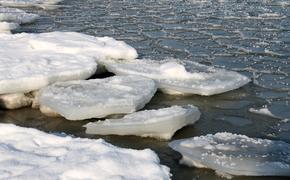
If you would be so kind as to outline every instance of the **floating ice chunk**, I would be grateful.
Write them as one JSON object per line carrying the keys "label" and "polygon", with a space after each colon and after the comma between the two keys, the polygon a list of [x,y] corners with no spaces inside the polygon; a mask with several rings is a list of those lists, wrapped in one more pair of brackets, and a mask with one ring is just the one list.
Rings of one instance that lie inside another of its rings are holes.
{"label": "floating ice chunk", "polygon": [[159,87],[163,92],[171,94],[196,94],[208,96],[209,95],[217,94],[236,89],[244,85],[249,82],[248,78],[236,72],[219,69],[203,65],[193,62],[187,61],[173,62],[163,61],[141,60],[137,60],[133,61],[124,61],[116,63],[106,63],[106,67],[109,71],[114,73],[118,75],[138,75],[154,79],[157,83]]}
{"label": "floating ice chunk", "polygon": [[259,108],[261,109],[250,108],[249,111],[250,112],[257,114],[263,115],[275,118],[280,118],[278,117],[273,114],[272,113],[268,108],[266,105],[265,107]]}
{"label": "floating ice chunk", "polygon": [[169,144],[171,148],[181,153],[183,157],[181,163],[191,166],[210,168],[223,173],[235,175],[258,176],[290,176],[290,144],[280,141],[276,141],[254,138],[250,138],[246,136],[227,133],[218,133],[214,135],[209,135],[174,141]]}
{"label": "floating ice chunk", "polygon": [[156,86],[153,80],[142,77],[134,76],[116,76],[103,79],[95,79],[84,81],[73,81],[57,83],[47,87],[42,90],[39,95],[39,101],[40,105],[51,109],[67,119],[72,120],[80,120],[92,118],[98,118],[105,117],[112,114],[116,114],[131,113],[144,107],[146,103],[148,103],[156,92]]}
{"label": "floating ice chunk", "polygon": [[0,22],[2,21],[7,22],[11,22],[21,24],[30,23],[36,20],[39,16],[35,14],[27,13],[24,11],[19,9],[11,8],[6,8],[0,7]]}
{"label": "floating ice chunk", "polygon": [[88,123],[85,127],[87,128],[86,133],[91,134],[97,134],[106,135],[110,134],[123,135],[135,135],[145,137],[152,137],[160,139],[165,139],[167,140],[171,138],[177,130],[187,125],[195,123],[200,117],[200,112],[197,107],[189,105],[184,107],[178,106],[172,106],[172,107],[155,110],[146,110],[134,113],[127,115],[120,119],[108,119],[104,121],[99,121],[92,123]]}
{"label": "floating ice chunk", "polygon": [[45,9],[54,9],[58,6],[55,5],[59,3],[64,0],[0,0],[0,5],[4,6],[15,7],[39,7]]}
{"label": "floating ice chunk", "polygon": [[16,23],[1,22],[0,23],[0,33],[5,33],[10,34],[12,30],[16,29],[20,26]]}
{"label": "floating ice chunk", "polygon": [[0,107],[7,109],[16,109],[21,107],[30,106],[32,104],[33,98],[32,96],[24,94],[25,93],[18,93],[16,94],[10,94],[0,95]]}
{"label": "floating ice chunk", "polygon": [[101,139],[95,140],[80,138],[74,138],[67,136],[63,137],[45,133],[34,129],[18,127],[14,125],[6,124],[0,124],[0,179],[165,179],[170,179],[170,171],[168,167],[161,165],[158,156],[151,149],[140,150],[126,149],[117,147],[110,144]]}

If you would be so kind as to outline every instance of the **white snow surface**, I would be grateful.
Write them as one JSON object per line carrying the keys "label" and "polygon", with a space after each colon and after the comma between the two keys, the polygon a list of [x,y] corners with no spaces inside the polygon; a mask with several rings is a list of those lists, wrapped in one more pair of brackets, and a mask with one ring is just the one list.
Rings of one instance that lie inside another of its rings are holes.
{"label": "white snow surface", "polygon": [[134,112],[144,107],[146,103],[148,103],[156,92],[157,88],[153,80],[137,76],[116,76],[108,78],[77,81],[72,81],[56,83],[41,90],[39,94],[39,100],[40,106],[48,107],[67,119],[70,120],[80,120],[92,118],[101,118],[113,114],[121,114]]}
{"label": "white snow surface", "polygon": [[86,133],[91,134],[97,134],[106,135],[110,134],[123,135],[135,135],[145,137],[153,137],[159,139],[165,139],[167,140],[171,138],[177,130],[187,125],[195,123],[199,118],[201,114],[197,107],[191,105],[183,106],[175,106],[154,110],[147,110],[141,111],[127,115],[120,119],[107,119],[104,121],[91,122],[84,126],[88,129],[86,129]]}
{"label": "white snow surface", "polygon": [[54,9],[58,6],[54,6],[64,0],[0,0],[0,5],[4,6],[13,7],[39,7],[45,9]]}
{"label": "white snow surface", "polygon": [[36,20],[39,16],[35,14],[30,13],[26,13],[25,11],[18,9],[12,8],[0,7],[0,21],[17,23],[20,24],[30,23]]}
{"label": "white snow surface", "polygon": [[30,128],[24,128],[9,124],[0,124],[0,179],[49,179],[53,180],[64,179],[94,179],[98,180],[115,179],[170,179],[170,175],[169,168],[160,164],[158,156],[151,149],[140,150],[126,149],[117,147],[110,144],[101,139],[96,140],[80,138],[73,138],[68,136],[62,137],[46,133]]}
{"label": "white snow surface", "polygon": [[118,75],[138,75],[150,78],[155,80],[162,91],[166,93],[173,94],[197,94],[207,96],[217,94],[236,89],[246,84],[250,81],[247,77],[236,72],[230,71],[225,70],[203,65],[195,62],[179,60],[168,60],[162,61],[148,60],[144,60],[126,61],[115,63],[107,63],[106,67],[109,71],[114,73]]}
{"label": "white snow surface", "polygon": [[251,176],[290,176],[290,144],[281,141],[277,141],[255,138],[250,138],[244,135],[240,135],[228,133],[218,133],[214,135],[209,135],[174,141],[169,144],[171,148],[181,153],[183,157],[182,158],[181,163],[191,166],[194,166],[202,168],[210,168],[222,174],[240,175]]}
{"label": "white snow surface", "polygon": [[134,59],[137,55],[136,50],[123,42],[107,37],[100,38],[73,32],[50,32],[52,33],[30,34],[25,33],[12,35],[4,34],[0,34],[0,94],[7,94],[23,92],[27,92],[39,89],[52,83],[59,81],[86,79],[95,73],[97,66],[97,61],[103,61],[107,58],[116,59]]}

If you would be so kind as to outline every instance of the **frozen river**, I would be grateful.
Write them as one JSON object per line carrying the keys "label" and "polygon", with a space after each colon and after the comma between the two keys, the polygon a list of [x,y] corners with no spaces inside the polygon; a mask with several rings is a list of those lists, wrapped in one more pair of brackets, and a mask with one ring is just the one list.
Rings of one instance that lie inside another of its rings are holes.
{"label": "frozen river", "polygon": [[[47,11],[32,9],[27,10],[42,15],[36,23],[22,27],[16,32],[76,31],[95,36],[109,36],[127,43],[137,49],[140,58],[163,59],[172,58],[186,59],[231,70],[234,70],[246,75],[252,79],[251,83],[237,90],[210,97],[194,96],[171,96],[158,93],[146,107],[148,109],[163,107],[170,105],[180,105],[193,104],[199,107],[202,113],[201,119],[194,126],[190,126],[177,132],[173,139],[179,139],[225,131],[255,137],[280,140],[290,143],[290,117],[290,6],[290,0],[161,0],[157,1],[147,0],[64,0],[59,9]],[[169,148],[166,141],[160,141],[148,138],[142,138],[131,136],[96,136],[86,135],[83,126],[89,121],[71,122],[61,118],[47,118],[37,110],[26,108],[12,111],[0,111],[0,121],[57,133],[63,132],[76,136],[94,138],[103,138],[112,144],[124,147],[143,149],[150,148],[157,152],[161,159],[161,163],[170,167],[174,179],[220,179],[213,171],[182,166],[178,164],[180,155]],[[233,179],[277,179],[275,178],[253,178],[237,177]]]}

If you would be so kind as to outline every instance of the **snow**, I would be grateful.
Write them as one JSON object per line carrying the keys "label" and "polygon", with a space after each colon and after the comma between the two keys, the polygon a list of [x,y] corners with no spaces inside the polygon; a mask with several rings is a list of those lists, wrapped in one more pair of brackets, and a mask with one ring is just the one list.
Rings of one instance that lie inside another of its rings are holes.
{"label": "snow", "polygon": [[0,0],[0,5],[4,6],[15,7],[39,7],[45,9],[53,9],[57,7],[58,6],[54,6],[64,0]]}
{"label": "snow", "polygon": [[0,179],[78,179],[166,179],[170,179],[170,175],[169,168],[160,164],[158,156],[151,149],[140,150],[126,149],[117,147],[110,144],[101,139],[95,140],[80,138],[73,138],[68,136],[62,137],[46,133],[33,129],[20,127],[8,124],[0,124]]}
{"label": "snow", "polygon": [[124,61],[116,63],[106,63],[106,67],[109,71],[118,75],[138,75],[150,78],[155,80],[162,91],[169,94],[197,94],[207,96],[217,94],[236,89],[246,84],[250,81],[247,77],[240,74],[236,72],[230,71],[225,70],[203,65],[195,62],[178,60],[155,61],[153,60],[137,60],[133,61]]}
{"label": "snow", "polygon": [[15,94],[10,94],[0,95],[0,107],[7,109],[15,109],[23,107],[29,106],[31,105],[33,101],[33,97],[28,94],[21,93],[17,93]]}
{"label": "snow", "polygon": [[41,107],[43,106],[51,109],[59,114],[69,120],[80,120],[92,118],[101,118],[113,114],[118,114],[131,113],[144,107],[151,99],[155,93],[157,88],[153,80],[142,77],[134,76],[115,76],[110,78],[78,81],[72,81],[56,83],[41,90],[39,97],[39,102]]}
{"label": "snow", "polygon": [[190,124],[194,124],[200,117],[200,112],[197,107],[189,105],[184,107],[180,106],[175,106],[154,110],[147,110],[141,111],[127,115],[120,119],[107,119],[104,121],[100,121],[88,123],[85,127],[87,128],[86,133],[91,134],[97,134],[106,135],[110,134],[123,135],[135,135],[143,137],[151,137],[159,139],[163,139],[167,140],[171,138],[177,130],[185,126]]}
{"label": "snow", "polygon": [[244,135],[240,135],[228,133],[218,133],[214,135],[209,135],[174,141],[169,144],[171,148],[181,153],[183,155],[181,162],[189,166],[194,166],[202,168],[210,168],[224,174],[254,176],[290,176],[290,144],[281,141],[277,141],[255,138],[250,138]]}
{"label": "snow", "polygon": [[100,38],[73,32],[50,32],[52,33],[30,34],[23,33],[12,35],[4,34],[0,34],[0,94],[22,93],[37,90],[52,83],[59,81],[86,79],[95,73],[97,66],[96,60],[97,62],[104,61],[108,58],[111,59],[134,59],[137,55],[136,50],[128,45],[121,41],[117,41],[112,38],[106,37]]}

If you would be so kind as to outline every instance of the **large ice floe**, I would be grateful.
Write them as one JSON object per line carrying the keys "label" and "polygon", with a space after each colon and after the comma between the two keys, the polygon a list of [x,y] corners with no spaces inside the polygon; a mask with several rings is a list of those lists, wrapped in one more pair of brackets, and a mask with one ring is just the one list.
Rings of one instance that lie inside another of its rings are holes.
{"label": "large ice floe", "polygon": [[156,92],[157,88],[154,81],[147,78],[135,76],[114,76],[103,79],[97,79],[78,81],[59,82],[45,88],[40,91],[39,96],[40,109],[45,113],[49,113],[49,109],[59,114],[69,120],[80,120],[92,118],[101,118],[113,114],[121,114],[134,112],[144,107],[146,103],[148,103]]}
{"label": "large ice floe", "polygon": [[103,60],[107,58],[116,59],[134,59],[137,55],[136,50],[123,42],[112,39],[107,37],[99,38],[78,33],[70,32],[50,32],[52,33],[30,34],[25,33],[12,35],[4,34],[0,34],[0,94],[27,92],[38,89],[54,82],[71,80],[86,79],[95,73],[97,65],[96,61]]}
{"label": "large ice floe", "polygon": [[194,166],[202,168],[210,168],[221,174],[241,175],[252,176],[290,176],[290,144],[280,141],[276,141],[254,138],[250,138],[244,135],[239,135],[228,133],[218,133],[214,135],[209,135],[174,141],[169,144],[171,148],[181,153],[182,157],[181,163],[191,166]]}
{"label": "large ice floe", "polygon": [[106,135],[110,134],[121,135],[135,135],[145,137],[153,137],[159,139],[165,139],[167,140],[171,138],[177,130],[187,125],[195,123],[200,117],[200,112],[197,107],[189,105],[183,107],[181,106],[174,106],[160,109],[156,110],[147,110],[141,111],[127,115],[120,119],[107,119],[104,121],[100,121],[89,123],[84,126],[87,128],[86,133],[91,134],[97,134]]}
{"label": "large ice floe", "polygon": [[67,136],[62,137],[46,133],[30,128],[24,128],[8,124],[0,124],[0,179],[78,179],[164,179],[170,179],[170,171],[168,167],[161,165],[158,157],[151,149],[140,150],[126,149],[117,147],[110,144],[101,139],[95,140],[80,138],[74,138]]}
{"label": "large ice floe", "polygon": [[236,72],[230,71],[225,70],[203,65],[195,62],[187,61],[182,61],[174,60],[164,61],[142,60],[138,60],[134,61],[130,61],[115,63],[107,63],[106,66],[109,71],[114,73],[118,75],[138,75],[154,79],[157,83],[159,87],[163,92],[171,94],[196,94],[203,95],[207,96],[217,94],[236,89],[244,85],[249,82],[248,78]]}
{"label": "large ice floe", "polygon": [[45,9],[54,9],[58,7],[56,5],[62,1],[64,0],[0,0],[0,5],[4,6],[13,7],[39,7]]}

